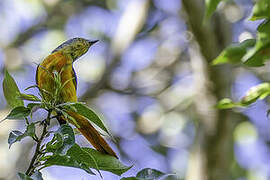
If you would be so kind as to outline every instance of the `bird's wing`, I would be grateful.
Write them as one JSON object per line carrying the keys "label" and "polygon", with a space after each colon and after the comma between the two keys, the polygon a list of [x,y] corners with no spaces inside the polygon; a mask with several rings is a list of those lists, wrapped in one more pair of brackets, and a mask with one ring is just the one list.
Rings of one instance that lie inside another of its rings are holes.
{"label": "bird's wing", "polygon": [[40,64],[39,63],[36,69],[36,78],[35,76],[36,85],[38,85],[38,72]]}
{"label": "bird's wing", "polygon": [[72,68],[72,73],[74,78],[73,81],[76,91],[77,89],[77,76],[75,71],[73,67]]}

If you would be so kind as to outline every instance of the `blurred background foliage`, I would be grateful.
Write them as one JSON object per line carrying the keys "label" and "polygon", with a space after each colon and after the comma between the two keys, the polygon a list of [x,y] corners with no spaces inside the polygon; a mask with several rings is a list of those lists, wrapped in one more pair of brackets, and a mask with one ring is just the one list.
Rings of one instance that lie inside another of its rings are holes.
{"label": "blurred background foliage", "polygon": [[[225,110],[218,110],[214,107],[218,100],[225,97],[230,97],[235,100],[239,100],[249,88],[263,81],[269,81],[269,65],[258,68],[245,68],[234,65],[212,66],[211,61],[218,56],[221,51],[232,42],[241,42],[255,36],[256,29],[261,21],[249,21],[254,2],[250,0],[233,0],[222,1],[209,21],[204,21],[205,5],[203,0],[0,0],[0,81],[3,80],[4,67],[7,68],[17,82],[21,91],[28,86],[35,84],[35,67],[55,48],[65,40],[75,37],[101,40],[91,48],[88,53],[73,64],[78,77],[78,97],[100,114],[118,142],[111,144],[124,163],[130,165],[134,164],[133,168],[122,176],[133,176],[143,168],[149,167],[168,173],[176,173],[179,179],[194,180],[216,179],[220,180],[227,179],[267,180],[270,176],[270,169],[268,164],[270,157],[270,123],[266,115],[269,106],[267,101],[259,101],[247,109]],[[29,138],[8,149],[7,139],[10,129],[24,129],[24,122],[11,120],[0,124],[0,180],[16,180],[16,171],[24,171],[31,157],[33,145]],[[62,167],[50,167],[42,171],[45,180],[99,179],[99,176],[90,176],[81,170]],[[9,109],[0,90],[0,119],[5,118]],[[119,177],[107,172],[103,172],[104,179],[119,179]],[[83,137],[77,136],[78,142],[82,145],[89,145]],[[39,112],[34,118],[39,119],[44,116],[45,112]],[[34,90],[28,90],[32,93],[37,94]]]}

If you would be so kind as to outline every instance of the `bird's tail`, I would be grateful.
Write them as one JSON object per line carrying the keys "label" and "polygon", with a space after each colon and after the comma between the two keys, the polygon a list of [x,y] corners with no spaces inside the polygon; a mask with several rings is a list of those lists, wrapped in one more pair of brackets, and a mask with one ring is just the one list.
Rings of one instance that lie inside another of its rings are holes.
{"label": "bird's tail", "polygon": [[[108,154],[117,158],[118,158],[116,154],[108,144],[105,140],[100,134],[92,125],[86,118],[75,112],[69,111],[68,114],[72,117],[73,117],[76,122],[76,125],[74,124],[86,139],[99,151],[103,153]],[[64,117],[59,117],[62,118]],[[77,127],[78,126],[80,127]]]}

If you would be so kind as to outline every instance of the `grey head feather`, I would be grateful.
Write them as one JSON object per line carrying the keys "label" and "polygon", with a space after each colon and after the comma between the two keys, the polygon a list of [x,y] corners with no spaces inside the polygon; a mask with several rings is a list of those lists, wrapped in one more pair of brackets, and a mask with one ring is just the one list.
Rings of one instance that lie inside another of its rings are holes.
{"label": "grey head feather", "polygon": [[66,41],[60,45],[51,52],[52,53],[56,52],[60,50],[64,47],[68,45],[69,45],[75,41],[82,40],[82,38],[74,38],[70,39]]}

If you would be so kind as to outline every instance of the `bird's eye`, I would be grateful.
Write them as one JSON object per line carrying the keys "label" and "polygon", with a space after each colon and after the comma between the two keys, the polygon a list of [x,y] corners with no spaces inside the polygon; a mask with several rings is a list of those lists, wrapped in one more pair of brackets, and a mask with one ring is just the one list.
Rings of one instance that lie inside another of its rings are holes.
{"label": "bird's eye", "polygon": [[83,45],[79,44],[78,43],[77,48],[81,48],[82,46]]}

